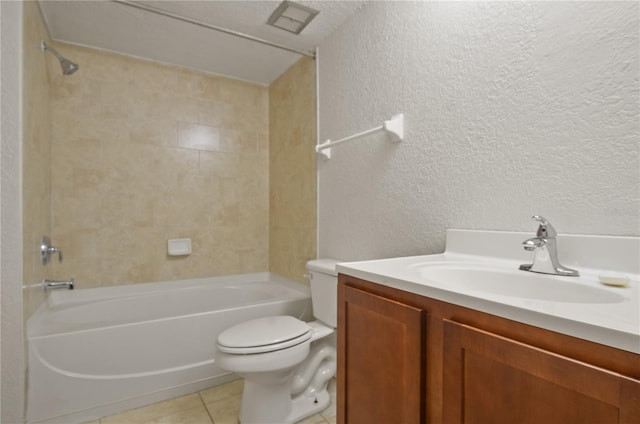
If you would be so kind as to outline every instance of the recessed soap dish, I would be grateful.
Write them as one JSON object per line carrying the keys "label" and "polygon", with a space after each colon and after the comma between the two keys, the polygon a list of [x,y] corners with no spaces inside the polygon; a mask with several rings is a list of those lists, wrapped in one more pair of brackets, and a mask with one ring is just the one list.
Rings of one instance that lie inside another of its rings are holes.
{"label": "recessed soap dish", "polygon": [[173,256],[178,256],[189,255],[191,252],[191,238],[185,238],[183,239],[172,239],[168,240],[167,244],[168,250],[168,255]]}

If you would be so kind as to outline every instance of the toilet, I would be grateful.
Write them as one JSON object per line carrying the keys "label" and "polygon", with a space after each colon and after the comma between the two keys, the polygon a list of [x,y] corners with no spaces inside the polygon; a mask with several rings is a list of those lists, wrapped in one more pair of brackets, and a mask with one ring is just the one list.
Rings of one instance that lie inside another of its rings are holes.
{"label": "toilet", "polygon": [[333,259],[319,259],[307,262],[308,277],[310,281],[313,314],[317,321],[305,322],[291,316],[272,316],[243,322],[222,332],[217,339],[215,360],[221,368],[235,373],[245,379],[240,415],[240,423],[245,424],[292,424],[321,411],[329,406],[330,400],[326,385],[336,372],[336,346],[335,329],[337,325],[337,274],[334,266],[339,262]]}

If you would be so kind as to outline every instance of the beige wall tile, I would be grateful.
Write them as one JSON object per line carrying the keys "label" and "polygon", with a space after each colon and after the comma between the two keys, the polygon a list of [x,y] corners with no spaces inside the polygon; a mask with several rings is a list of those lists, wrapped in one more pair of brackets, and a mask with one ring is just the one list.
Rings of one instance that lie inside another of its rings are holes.
{"label": "beige wall tile", "polygon": [[[41,266],[39,254],[40,239],[44,235],[52,236],[51,217],[52,189],[51,182],[51,134],[52,130],[51,71],[47,56],[40,48],[41,40],[50,41],[36,2],[24,2],[23,77],[23,145],[22,149],[23,163],[23,282],[26,286],[37,285],[43,278],[51,278],[51,265]],[[44,300],[44,294],[40,287],[24,290],[23,305],[23,312],[25,321]],[[53,72],[59,71],[58,67]]]}
{"label": "beige wall tile", "polygon": [[218,128],[223,126],[228,120],[228,118],[232,112],[230,105],[229,105],[220,101],[203,99],[198,99],[198,111],[199,115],[198,120],[199,124]]}
{"label": "beige wall tile", "polygon": [[299,282],[307,282],[304,278],[306,262],[316,256],[316,170],[314,146],[315,142],[315,70],[311,59],[303,58],[272,84],[269,90],[269,161],[270,185],[269,204],[270,208],[269,239],[269,270]]}
{"label": "beige wall tile", "polygon": [[130,142],[155,145],[156,146],[176,147],[178,144],[178,138],[177,123],[172,120],[165,120],[149,119],[147,120],[135,120],[129,123],[129,138]]}
{"label": "beige wall tile", "polygon": [[199,169],[201,174],[230,179],[238,176],[240,172],[240,167],[242,163],[242,158],[235,154],[226,152],[211,152],[201,151],[199,157]]}
{"label": "beige wall tile", "polygon": [[197,174],[199,171],[199,151],[181,148],[166,148],[164,149],[156,149],[153,153],[155,164],[154,172],[151,174],[155,174],[162,170],[168,171],[166,175],[170,179],[175,179],[176,176],[181,176],[193,174]]}
{"label": "beige wall tile", "polygon": [[94,139],[106,144],[121,144],[129,141],[128,121],[120,119],[110,120],[100,119],[97,117],[79,118],[72,113],[68,112],[61,108],[56,108],[57,104],[54,97],[52,140],[56,140],[54,147],[54,152],[57,145],[62,143],[73,142],[79,139]]}
{"label": "beige wall tile", "polygon": [[231,152],[243,154],[252,154],[254,155],[258,153],[258,134],[254,132],[246,130],[241,130],[222,128],[221,146],[221,150],[225,152]]}
{"label": "beige wall tile", "polygon": [[[61,52],[81,64],[81,71],[70,77],[52,76],[49,130],[53,143],[51,188],[53,239],[60,239],[67,261],[54,268],[55,278],[78,277],[83,287],[208,276],[269,270],[302,282],[306,260],[315,257],[315,114],[313,61],[301,60],[268,89],[258,85],[74,46],[55,44]],[[173,258],[166,255],[166,239],[191,236],[194,252],[187,258]],[[24,185],[40,199],[48,199],[41,189]],[[205,143],[187,140],[198,131],[205,136]]]}
{"label": "beige wall tile", "polygon": [[[76,276],[78,287],[94,287],[106,285],[212,276],[268,269],[268,224],[269,220],[268,147],[258,152],[258,134],[268,134],[268,89],[261,86],[179,68],[74,46],[55,44],[60,50],[82,66],[74,76],[55,79],[52,94],[54,126],[51,132],[53,141],[53,235],[65,252],[65,263],[55,267],[56,279]],[[193,253],[187,257],[168,257],[166,250],[167,239],[179,237],[192,237]]]}

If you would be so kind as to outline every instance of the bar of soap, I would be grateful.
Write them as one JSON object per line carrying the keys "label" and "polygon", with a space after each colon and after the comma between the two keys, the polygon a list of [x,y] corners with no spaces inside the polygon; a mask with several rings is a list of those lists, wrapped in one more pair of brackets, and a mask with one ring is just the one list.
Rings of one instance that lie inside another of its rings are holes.
{"label": "bar of soap", "polygon": [[609,273],[604,274],[600,274],[599,279],[600,283],[610,286],[621,287],[625,287],[629,285],[631,279],[627,275],[623,274]]}

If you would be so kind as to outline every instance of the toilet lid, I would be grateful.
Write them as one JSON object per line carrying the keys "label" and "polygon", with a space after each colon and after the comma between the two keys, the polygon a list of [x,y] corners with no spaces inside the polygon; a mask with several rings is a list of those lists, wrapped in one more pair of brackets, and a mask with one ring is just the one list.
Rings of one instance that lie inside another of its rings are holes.
{"label": "toilet lid", "polygon": [[218,336],[217,343],[219,349],[224,352],[231,353],[262,353],[282,349],[299,344],[311,338],[311,329],[306,323],[290,316],[274,316],[251,320],[234,326],[224,331]]}

